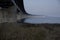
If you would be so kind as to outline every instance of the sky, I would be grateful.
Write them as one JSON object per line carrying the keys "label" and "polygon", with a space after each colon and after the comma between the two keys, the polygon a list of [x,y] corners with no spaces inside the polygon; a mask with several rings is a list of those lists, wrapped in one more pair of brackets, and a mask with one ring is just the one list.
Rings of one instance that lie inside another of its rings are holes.
{"label": "sky", "polygon": [[37,15],[42,15],[54,17],[60,17],[60,0],[24,0],[24,6],[27,13]]}

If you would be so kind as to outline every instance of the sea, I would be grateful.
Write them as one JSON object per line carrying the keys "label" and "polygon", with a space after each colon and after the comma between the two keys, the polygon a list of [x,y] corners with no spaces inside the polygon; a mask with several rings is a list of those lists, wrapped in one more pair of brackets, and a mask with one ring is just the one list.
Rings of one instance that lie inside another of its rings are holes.
{"label": "sea", "polygon": [[60,24],[60,17],[51,17],[45,16],[47,17],[43,16],[42,17],[40,16],[33,16],[35,17],[30,17],[24,18],[20,20],[18,20],[18,23],[23,22],[21,23],[26,23],[37,24],[45,23],[49,23],[53,24],[56,23]]}

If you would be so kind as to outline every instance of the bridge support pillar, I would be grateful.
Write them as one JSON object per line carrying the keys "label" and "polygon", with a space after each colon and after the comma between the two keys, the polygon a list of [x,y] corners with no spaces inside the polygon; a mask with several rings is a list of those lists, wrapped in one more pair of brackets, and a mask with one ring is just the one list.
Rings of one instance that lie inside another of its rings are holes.
{"label": "bridge support pillar", "polygon": [[11,6],[13,7],[1,9],[0,12],[0,23],[7,22],[16,22],[17,20],[17,8],[15,6]]}

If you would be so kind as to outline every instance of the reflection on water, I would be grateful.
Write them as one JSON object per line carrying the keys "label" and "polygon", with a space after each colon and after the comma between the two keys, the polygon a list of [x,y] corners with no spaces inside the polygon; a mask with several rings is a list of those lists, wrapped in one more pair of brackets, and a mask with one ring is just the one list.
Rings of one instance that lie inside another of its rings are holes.
{"label": "reflection on water", "polygon": [[27,18],[24,18],[20,20],[16,21],[19,23],[30,23],[35,24],[46,23],[60,23],[60,17],[31,17]]}

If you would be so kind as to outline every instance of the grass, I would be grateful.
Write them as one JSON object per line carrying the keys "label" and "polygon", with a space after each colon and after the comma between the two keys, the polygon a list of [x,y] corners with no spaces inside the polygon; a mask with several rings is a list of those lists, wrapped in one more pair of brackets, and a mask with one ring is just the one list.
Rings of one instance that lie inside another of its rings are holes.
{"label": "grass", "polygon": [[19,23],[3,23],[1,24],[0,25],[0,40],[60,40],[60,24],[35,24],[21,23],[17,24]]}

